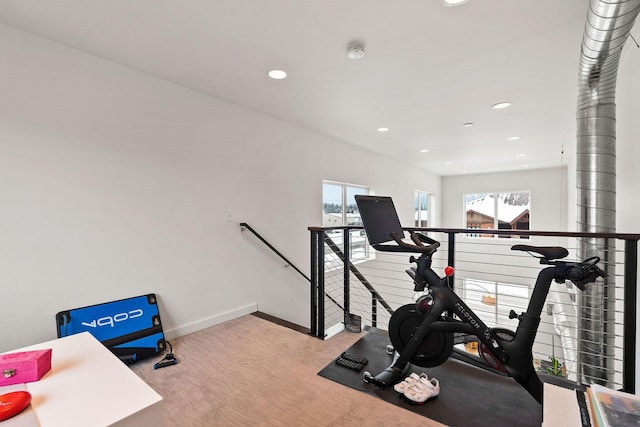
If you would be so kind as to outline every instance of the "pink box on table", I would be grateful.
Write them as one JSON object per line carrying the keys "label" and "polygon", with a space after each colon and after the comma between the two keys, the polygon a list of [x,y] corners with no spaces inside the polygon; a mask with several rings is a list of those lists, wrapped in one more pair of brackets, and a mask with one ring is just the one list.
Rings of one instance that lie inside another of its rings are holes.
{"label": "pink box on table", "polygon": [[12,353],[4,354],[0,354],[0,386],[5,386],[14,384],[38,381],[51,369],[51,361],[52,349],[45,349],[39,350]]}

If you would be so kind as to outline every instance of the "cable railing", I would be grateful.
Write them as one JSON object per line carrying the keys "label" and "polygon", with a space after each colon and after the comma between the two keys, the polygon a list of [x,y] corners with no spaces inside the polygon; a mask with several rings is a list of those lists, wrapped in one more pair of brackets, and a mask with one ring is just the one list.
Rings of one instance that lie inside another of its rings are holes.
{"label": "cable railing", "polygon": [[[515,330],[517,322],[510,318],[510,310],[521,311],[526,307],[538,273],[542,268],[535,259],[510,250],[512,244],[523,243],[539,246],[562,246],[570,250],[567,259],[580,259],[588,249],[597,251],[608,277],[593,284],[583,293],[569,283],[553,285],[545,304],[533,349],[534,357],[541,371],[553,373],[579,383],[601,382],[630,391],[635,390],[637,247],[640,234],[544,232],[501,230],[481,230],[461,229],[405,228],[426,233],[442,244],[433,258],[433,269],[440,272],[448,265],[456,267],[452,283],[455,290],[484,322],[493,327]],[[386,330],[391,314],[402,305],[414,302],[420,295],[414,294],[412,279],[404,272],[410,267],[409,254],[377,252],[368,244],[362,227],[310,227],[312,276],[311,334],[323,340],[344,329],[347,319],[359,318],[364,328],[371,327]],[[466,359],[469,352],[478,352],[464,337],[456,337],[455,353]],[[589,292],[602,292],[601,301],[594,305]],[[324,303],[329,298],[341,302],[340,306]]]}
{"label": "cable railing", "polygon": [[[327,246],[343,263],[355,277],[371,294],[373,301],[383,306],[389,314],[393,314],[393,309],[391,307],[386,301],[368,281],[364,275],[359,271],[355,264],[346,257],[345,254],[335,242],[325,233],[324,236],[324,240]],[[343,246],[348,248],[349,244],[347,239]],[[349,304],[345,303],[344,310],[348,310]],[[372,307],[372,309],[375,313],[377,305]],[[348,240],[348,235],[345,236]]]}

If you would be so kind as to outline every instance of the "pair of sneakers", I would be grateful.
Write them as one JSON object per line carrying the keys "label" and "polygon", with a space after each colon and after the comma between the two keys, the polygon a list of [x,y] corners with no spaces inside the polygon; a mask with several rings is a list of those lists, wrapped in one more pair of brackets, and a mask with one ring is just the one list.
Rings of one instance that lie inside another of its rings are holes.
{"label": "pair of sneakers", "polygon": [[403,395],[409,401],[416,404],[423,404],[439,395],[440,389],[439,381],[434,378],[429,379],[427,373],[415,374],[417,373],[412,373],[402,381],[394,385],[394,391],[399,394]]}

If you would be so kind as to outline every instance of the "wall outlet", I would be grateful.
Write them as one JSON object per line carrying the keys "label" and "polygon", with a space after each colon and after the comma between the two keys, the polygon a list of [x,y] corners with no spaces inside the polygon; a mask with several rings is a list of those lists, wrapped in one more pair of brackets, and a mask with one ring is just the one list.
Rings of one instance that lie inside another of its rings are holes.
{"label": "wall outlet", "polygon": [[230,211],[225,211],[225,221],[228,222],[232,222],[232,212]]}

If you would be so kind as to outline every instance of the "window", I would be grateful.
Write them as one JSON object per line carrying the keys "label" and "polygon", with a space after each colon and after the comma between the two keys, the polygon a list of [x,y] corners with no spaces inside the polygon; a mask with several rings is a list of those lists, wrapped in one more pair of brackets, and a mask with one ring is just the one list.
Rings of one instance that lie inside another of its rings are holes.
{"label": "window", "polygon": [[416,191],[415,194],[415,226],[422,228],[429,227],[430,201],[430,194],[426,192]]}
{"label": "window", "polygon": [[[465,218],[466,228],[470,229],[487,230],[530,230],[530,192],[504,192],[502,193],[491,193],[469,194],[465,194],[466,213]],[[493,237],[495,235],[478,233],[470,234],[469,237]],[[526,236],[498,236],[505,238],[529,238]]]}
{"label": "window", "polygon": [[463,292],[462,296],[466,304],[490,327],[501,327],[511,329],[514,327],[514,321],[508,317],[511,309],[518,313],[526,311],[529,300],[529,288],[525,285],[521,285],[464,278],[463,281]]}
{"label": "window", "polygon": [[323,226],[327,227],[338,226],[345,226],[349,225],[354,226],[362,225],[357,205],[355,201],[355,195],[364,195],[368,194],[368,188],[363,186],[356,186],[345,184],[325,181],[323,184]]}
{"label": "window", "polygon": [[[361,226],[362,222],[355,199],[355,195],[364,195],[368,194],[368,188],[363,186],[358,186],[334,182],[323,181],[323,227],[351,226]],[[364,230],[359,229],[350,231],[351,253],[351,258],[354,260],[367,258],[369,255],[369,246],[365,236]],[[331,230],[327,233],[342,251],[342,234],[343,230]],[[335,256],[330,254],[327,256]]]}

